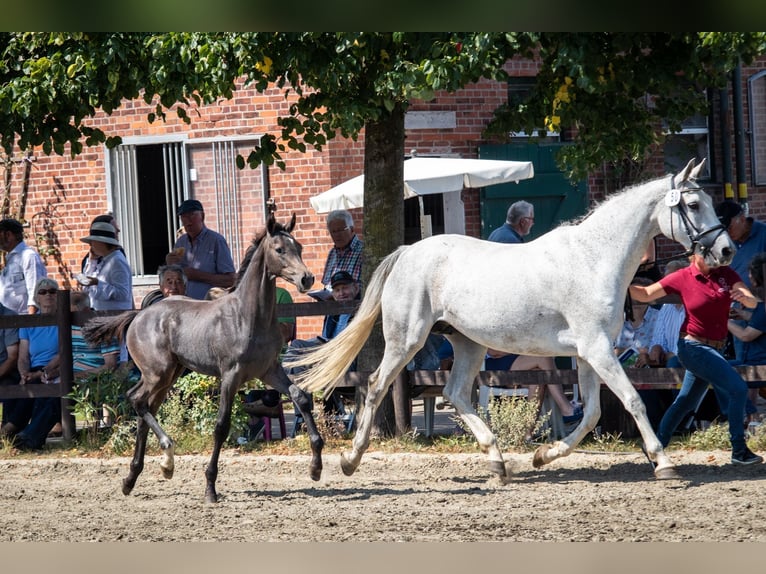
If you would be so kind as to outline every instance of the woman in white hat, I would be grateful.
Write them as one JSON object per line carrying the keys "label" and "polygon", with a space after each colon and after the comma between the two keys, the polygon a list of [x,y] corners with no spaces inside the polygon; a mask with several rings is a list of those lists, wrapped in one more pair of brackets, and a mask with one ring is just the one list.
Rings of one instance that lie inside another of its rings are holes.
{"label": "woman in white hat", "polygon": [[91,225],[89,235],[80,240],[90,245],[91,255],[86,272],[77,276],[77,281],[88,294],[91,308],[97,311],[104,310],[121,310],[133,308],[132,282],[132,275],[130,267],[118,241],[115,227],[109,223],[96,221]]}

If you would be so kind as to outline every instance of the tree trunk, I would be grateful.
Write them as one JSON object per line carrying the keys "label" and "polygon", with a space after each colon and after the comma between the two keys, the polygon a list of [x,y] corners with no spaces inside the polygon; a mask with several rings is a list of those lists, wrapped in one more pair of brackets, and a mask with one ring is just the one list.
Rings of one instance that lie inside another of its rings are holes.
{"label": "tree trunk", "polygon": [[[403,163],[404,159],[404,108],[398,104],[391,113],[384,114],[379,121],[365,124],[364,199],[364,244],[363,283],[367,285],[372,274],[384,257],[391,253],[404,243]],[[374,371],[379,365],[385,345],[381,327],[378,323],[360,354],[358,360],[359,370]],[[394,407],[391,395],[392,386],[382,402],[375,418],[372,432],[372,436],[393,436],[396,431]]]}

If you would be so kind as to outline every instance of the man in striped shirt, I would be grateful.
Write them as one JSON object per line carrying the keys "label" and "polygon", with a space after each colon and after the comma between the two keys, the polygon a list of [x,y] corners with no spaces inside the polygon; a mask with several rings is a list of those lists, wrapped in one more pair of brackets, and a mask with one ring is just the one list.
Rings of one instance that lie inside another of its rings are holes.
{"label": "man in striped shirt", "polygon": [[357,283],[361,284],[361,278],[363,243],[354,232],[354,225],[352,215],[346,210],[334,210],[329,213],[326,220],[327,228],[333,242],[333,246],[330,251],[327,258],[322,279],[323,285],[329,289],[333,275],[339,271],[344,271],[350,274]]}

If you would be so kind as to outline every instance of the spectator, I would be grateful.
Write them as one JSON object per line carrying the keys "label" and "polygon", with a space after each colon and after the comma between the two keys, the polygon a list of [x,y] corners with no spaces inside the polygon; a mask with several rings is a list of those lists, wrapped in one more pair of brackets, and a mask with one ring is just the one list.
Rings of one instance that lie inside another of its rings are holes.
{"label": "spectator", "polygon": [[[0,386],[19,384],[20,379],[17,367],[19,343],[17,328],[0,329]],[[18,429],[17,425],[7,426],[13,419],[12,414],[17,407],[19,399],[7,399],[2,402],[2,420],[0,424],[0,437],[14,436]],[[0,304],[0,316],[10,316],[18,314]]]}
{"label": "spectator", "polygon": [[173,295],[186,295],[187,279],[183,267],[176,264],[171,264],[158,267],[158,275],[159,287],[149,292],[143,299],[141,303],[141,309],[145,308],[158,301]]}
{"label": "spectator", "polygon": [[[19,345],[18,368],[22,384],[33,383],[53,383],[59,378],[59,354],[58,327],[54,326],[19,328]],[[24,416],[15,420],[13,430],[17,432],[15,439],[16,447],[22,450],[41,449],[44,445],[48,434],[61,419],[61,399],[57,397],[39,397],[32,399],[20,399],[24,402],[22,410]],[[57,305],[58,283],[48,277],[38,280],[35,291],[35,303],[42,314],[55,313]]]}
{"label": "spectator", "polygon": [[14,219],[7,218],[0,221],[0,249],[6,252],[6,259],[5,266],[0,274],[0,303],[9,309],[19,314],[33,314],[37,312],[34,288],[40,279],[47,276],[47,271],[38,253],[24,242],[24,234],[22,224]]}
{"label": "spectator", "polygon": [[[741,308],[732,308],[728,325],[729,332],[738,340],[742,342],[742,357],[729,361],[733,366],[746,365],[766,365],[766,311],[763,301],[758,301],[756,306],[751,312]],[[750,264],[748,273],[750,282],[753,287],[763,287],[764,283],[763,267],[766,262],[766,252],[762,252],[753,257]],[[756,404],[759,396],[758,389],[749,389],[745,412],[747,423],[757,412]],[[726,404],[726,396],[718,396],[718,403],[724,413]],[[746,321],[745,327],[740,325],[740,321]]]}
{"label": "spectator", "polygon": [[[321,335],[307,340],[296,339],[291,342],[285,356],[299,355],[303,349],[311,348],[325,343],[339,334],[345,329],[353,318],[353,314],[339,314],[325,317]],[[350,301],[361,297],[361,286],[348,271],[338,271],[331,277],[332,298],[337,301]],[[340,415],[344,413],[340,392],[337,388],[330,396],[325,398],[324,403],[326,412],[336,412]],[[295,374],[300,371],[289,369],[288,373]],[[355,363],[350,370],[355,370]],[[301,371],[306,367],[300,367]]]}
{"label": "spectator", "polygon": [[190,199],[182,202],[176,211],[185,231],[176,241],[173,249],[166,257],[166,264],[178,264],[182,266],[188,280],[187,285],[186,296],[203,301],[209,289],[216,287],[227,289],[233,285],[236,279],[235,268],[227,241],[222,235],[206,227],[203,205],[197,200]]}
{"label": "spectator", "polygon": [[324,286],[331,286],[331,279],[339,271],[347,272],[361,286],[363,242],[354,234],[354,223],[351,214],[346,210],[333,210],[327,216],[326,221],[327,229],[333,242],[333,246],[327,256],[322,281]]}
{"label": "spectator", "polygon": [[[119,243],[119,239],[120,229],[116,220],[112,213],[97,216],[92,220],[91,225],[97,223],[107,223],[111,225],[115,228],[115,237]],[[92,275],[91,262],[94,267],[98,256],[94,256],[90,250],[83,258],[81,262],[81,272],[85,275]],[[120,250],[124,253],[124,249],[120,246]]]}
{"label": "spectator", "polygon": [[[614,344],[615,353],[621,357],[626,350],[632,349],[635,353],[627,365],[631,367],[647,367],[652,366],[649,350],[654,335],[659,313],[656,309],[638,301],[632,301],[632,311],[629,318],[625,319],[621,330]],[[647,285],[652,283],[649,279],[638,277],[633,279],[632,284]]]}
{"label": "spectator", "polygon": [[488,238],[489,241],[504,243],[520,243],[524,242],[524,237],[529,234],[535,221],[534,207],[531,203],[521,200],[510,205],[507,211],[506,222],[492,232]]}
{"label": "spectator", "polygon": [[97,311],[106,310],[125,310],[133,308],[132,282],[132,275],[130,267],[117,239],[116,229],[111,224],[103,222],[96,222],[91,225],[89,235],[80,240],[90,245],[91,257],[87,267],[88,274],[84,274],[77,277],[77,281],[88,294],[90,301],[90,307]]}
{"label": "spectator", "polygon": [[[117,339],[109,344],[103,344],[98,347],[91,347],[85,340],[82,334],[82,326],[72,325],[72,340],[73,372],[75,380],[85,378],[91,375],[113,370],[117,367],[120,349]],[[89,298],[85,292],[72,292],[70,299],[72,313],[89,310]]]}
{"label": "spectator", "polygon": [[[754,256],[766,250],[766,224],[747,216],[741,204],[730,200],[726,200],[716,205],[716,212],[721,222],[726,228],[737,249],[730,266],[740,277],[745,286],[750,288],[749,265]],[[732,341],[735,357],[738,361],[743,361],[743,341],[733,336]],[[734,321],[741,327],[746,327],[746,321],[734,317]]]}
{"label": "spectator", "polygon": [[758,302],[734,270],[727,266],[712,268],[707,265],[703,255],[694,253],[690,266],[667,275],[649,286],[630,285],[630,294],[633,299],[647,303],[673,293],[680,295],[685,309],[685,316],[678,342],[678,357],[686,371],[682,386],[676,398],[661,420],[657,435],[663,446],[667,446],[673,433],[685,417],[696,408],[710,384],[721,393],[728,396],[727,412],[732,450],[731,464],[746,465],[761,463],[763,458],[751,452],[746,443],[743,425],[747,395],[747,385],[738,373],[721,354],[726,341],[728,316],[731,302],[735,301],[753,309]]}

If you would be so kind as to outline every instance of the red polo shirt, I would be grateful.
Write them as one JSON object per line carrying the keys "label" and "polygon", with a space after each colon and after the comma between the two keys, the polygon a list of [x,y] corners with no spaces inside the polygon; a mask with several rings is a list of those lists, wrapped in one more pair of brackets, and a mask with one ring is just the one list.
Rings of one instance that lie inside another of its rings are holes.
{"label": "red polo shirt", "polygon": [[680,294],[686,314],[681,330],[695,336],[719,341],[726,338],[728,331],[727,323],[731,301],[730,292],[735,284],[742,281],[739,275],[728,266],[719,267],[711,270],[708,276],[702,274],[693,264],[662,278],[659,282],[667,294]]}

